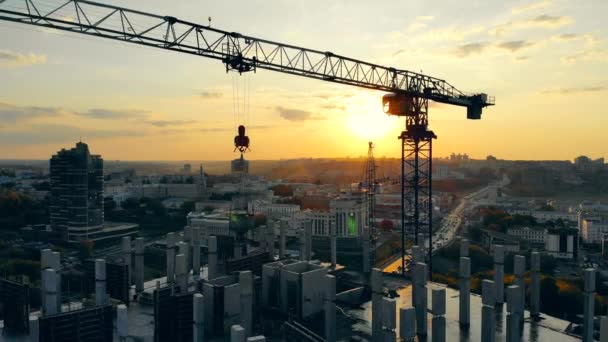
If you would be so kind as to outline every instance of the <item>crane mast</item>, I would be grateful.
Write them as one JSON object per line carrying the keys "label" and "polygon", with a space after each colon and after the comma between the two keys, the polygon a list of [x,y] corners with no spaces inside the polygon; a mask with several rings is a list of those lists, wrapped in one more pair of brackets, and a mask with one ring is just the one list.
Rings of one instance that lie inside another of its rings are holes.
{"label": "crane mast", "polygon": [[371,63],[325,51],[310,49],[231,32],[200,24],[185,21],[172,16],[163,16],[85,0],[0,0],[0,20],[50,28],[184,53],[219,60],[225,65],[226,71],[251,72],[262,69],[311,78],[334,83],[387,92],[382,99],[383,109],[387,114],[405,117],[405,128],[399,137],[402,147],[401,175],[402,261],[405,251],[405,238],[412,235],[417,244],[421,243],[418,239],[419,233],[429,234],[429,263],[432,255],[432,140],[437,137],[428,128],[428,101],[433,101],[467,108],[468,119],[480,119],[483,108],[494,105],[494,98],[482,93],[464,93],[444,80],[419,73]]}

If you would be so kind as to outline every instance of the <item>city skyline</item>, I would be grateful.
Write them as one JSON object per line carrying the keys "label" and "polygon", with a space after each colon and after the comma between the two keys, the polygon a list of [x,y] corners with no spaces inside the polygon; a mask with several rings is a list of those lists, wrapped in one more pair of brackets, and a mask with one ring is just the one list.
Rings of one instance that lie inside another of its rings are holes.
{"label": "city skyline", "polygon": [[[374,21],[372,5],[365,2],[337,3],[326,6],[307,6],[276,1],[260,4],[243,4],[238,12],[224,4],[183,2],[178,6],[157,1],[141,3],[111,1],[115,5],[169,15],[201,23],[212,17],[211,26],[362,59],[384,65],[418,71],[446,80],[464,91],[485,91],[497,97],[497,106],[484,111],[481,121],[466,120],[465,110],[432,103],[429,123],[440,139],[435,144],[435,156],[447,156],[453,151],[465,151],[478,160],[490,154],[506,159],[571,160],[582,153],[594,159],[607,156],[604,130],[608,122],[601,101],[608,88],[604,78],[608,60],[605,27],[600,14],[608,5],[599,1],[575,5],[558,1],[520,2],[475,4],[470,16],[451,17],[461,4],[434,5],[386,3],[381,22]],[[230,144],[236,132],[232,84],[238,76],[226,73],[220,62],[70,34],[2,22],[0,32],[6,38],[0,54],[0,93],[0,159],[45,159],[61,147],[83,138],[108,160],[227,160],[237,158]],[[250,89],[249,115],[240,115],[251,139],[250,160],[360,156],[365,154],[367,140],[375,141],[377,156],[399,157],[398,137],[404,122],[382,115],[381,92],[363,90],[259,70],[257,74],[240,76],[241,89]]]}

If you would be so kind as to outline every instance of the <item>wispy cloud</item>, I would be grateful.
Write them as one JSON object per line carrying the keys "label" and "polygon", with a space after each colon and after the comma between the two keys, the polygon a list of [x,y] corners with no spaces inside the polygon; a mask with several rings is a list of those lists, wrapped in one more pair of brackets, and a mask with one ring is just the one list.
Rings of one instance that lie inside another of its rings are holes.
{"label": "wispy cloud", "polygon": [[519,14],[546,8],[552,5],[553,1],[551,0],[542,0],[544,1],[540,1],[527,4],[516,7],[512,9],[512,13],[515,14]]}
{"label": "wispy cloud", "polygon": [[119,110],[98,108],[94,108],[87,111],[78,113],[80,116],[97,119],[106,119],[110,120],[117,119],[124,119],[139,118],[144,117],[150,112],[143,110]]}
{"label": "wispy cloud", "polygon": [[17,106],[9,104],[4,103],[0,103],[0,122],[9,123],[14,123],[19,121],[24,120],[41,117],[51,117],[58,116],[66,112],[63,109],[54,107],[47,107],[25,106]]}
{"label": "wispy cloud", "polygon": [[546,14],[542,14],[530,19],[517,20],[498,25],[493,29],[493,33],[497,36],[501,36],[511,31],[532,28],[539,28],[554,29],[574,23],[574,19],[569,16],[555,16]]}
{"label": "wispy cloud", "polygon": [[521,50],[531,46],[535,44],[531,42],[524,40],[517,40],[515,41],[509,41],[501,43],[498,44],[497,47],[507,50],[511,52],[517,52]]}
{"label": "wispy cloud", "polygon": [[433,16],[417,16],[414,20],[408,27],[407,31],[411,33],[418,31],[427,27],[429,22],[434,20],[436,18]]}
{"label": "wispy cloud", "polygon": [[557,93],[562,94],[570,94],[591,93],[595,93],[608,91],[608,86],[586,86],[582,87],[562,88],[545,89],[540,92],[546,94],[553,94]]}
{"label": "wispy cloud", "polygon": [[178,126],[194,124],[198,121],[192,120],[146,120],[145,123],[158,127]]}
{"label": "wispy cloud", "polygon": [[53,143],[64,143],[76,141],[81,138],[84,140],[95,138],[109,138],[135,136],[142,136],[146,134],[139,130],[118,129],[114,130],[101,130],[77,127],[77,126],[54,124],[38,124],[16,130],[0,130],[0,144],[11,145],[33,145]]}
{"label": "wispy cloud", "polygon": [[8,50],[0,50],[0,66],[9,67],[15,67],[31,65],[38,64],[45,64],[47,61],[47,55],[39,55],[32,53],[27,54],[19,53]]}
{"label": "wispy cloud", "polygon": [[565,56],[561,58],[562,63],[567,64],[573,64],[582,61],[589,62],[593,62],[608,63],[608,50],[598,49],[587,49],[589,50],[584,50],[580,52]]}
{"label": "wispy cloud", "polygon": [[199,93],[200,97],[207,99],[218,98],[222,97],[222,93],[218,91],[212,90],[204,90]]}
{"label": "wispy cloud", "polygon": [[458,47],[452,52],[459,57],[467,57],[474,54],[477,54],[482,52],[490,46],[490,43],[486,42],[473,42],[475,43],[470,43],[458,46]]}
{"label": "wispy cloud", "polygon": [[324,118],[319,117],[315,117],[311,112],[303,110],[286,108],[278,106],[276,109],[281,117],[287,120],[296,122],[300,122],[310,120],[320,120]]}

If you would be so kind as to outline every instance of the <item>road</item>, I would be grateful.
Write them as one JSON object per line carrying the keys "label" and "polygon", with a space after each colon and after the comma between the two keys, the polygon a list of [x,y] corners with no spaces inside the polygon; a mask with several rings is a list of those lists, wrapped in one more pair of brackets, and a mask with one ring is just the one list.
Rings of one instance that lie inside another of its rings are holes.
{"label": "road", "polygon": [[[435,230],[433,234],[433,253],[444,247],[448,246],[455,241],[457,231],[462,224],[465,215],[468,210],[483,204],[489,201],[495,200],[495,195],[497,189],[508,184],[508,180],[504,179],[499,181],[492,183],[481,189],[469,194],[462,199],[457,207],[452,210],[449,214],[442,219],[439,229]],[[383,272],[398,272],[402,264],[400,256],[396,256],[394,261],[383,268]],[[406,270],[410,259],[411,249],[408,249],[405,256]],[[424,242],[424,246],[428,246],[430,241],[426,238]]]}

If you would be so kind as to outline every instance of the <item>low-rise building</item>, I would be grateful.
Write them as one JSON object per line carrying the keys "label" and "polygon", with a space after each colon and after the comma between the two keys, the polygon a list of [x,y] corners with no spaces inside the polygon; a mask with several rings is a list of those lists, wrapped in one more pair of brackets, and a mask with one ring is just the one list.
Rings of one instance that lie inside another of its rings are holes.
{"label": "low-rise building", "polygon": [[551,228],[546,231],[545,250],[546,254],[556,258],[565,259],[572,259],[577,257],[578,251],[578,233],[576,229],[570,228]]}
{"label": "low-rise building", "polygon": [[522,240],[535,244],[545,244],[546,230],[547,229],[543,228],[519,227],[507,228],[507,234],[515,237]]}
{"label": "low-rise building", "polygon": [[589,244],[600,244],[602,241],[604,236],[608,234],[608,221],[600,217],[587,217],[582,219],[581,223],[580,230],[581,237],[583,242]]}

